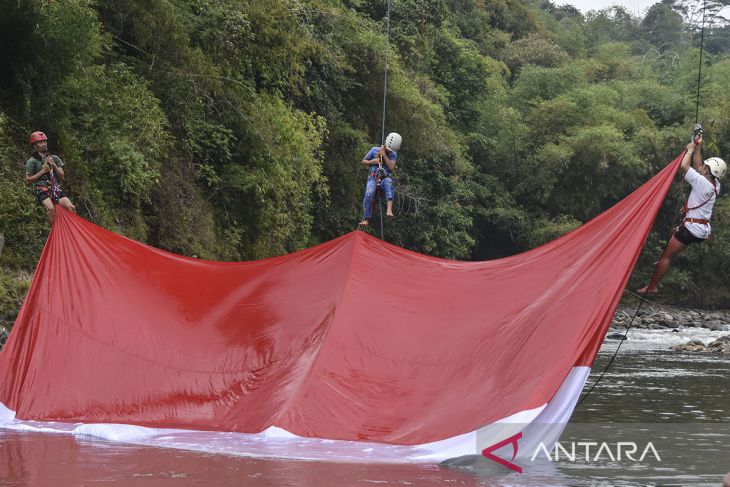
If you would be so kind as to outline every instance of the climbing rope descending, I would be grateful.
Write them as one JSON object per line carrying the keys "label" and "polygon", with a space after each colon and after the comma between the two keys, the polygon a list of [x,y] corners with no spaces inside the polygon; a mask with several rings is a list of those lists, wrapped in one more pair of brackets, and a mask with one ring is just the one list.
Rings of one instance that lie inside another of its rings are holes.
{"label": "climbing rope descending", "polygon": [[584,401],[601,381],[615,360],[624,341],[628,338],[628,334],[632,326],[634,321],[637,316],[642,305],[645,300],[640,298],[639,303],[628,325],[624,334],[624,338],[620,340],[618,345],[615,351],[606,366],[597,379],[589,389],[579,400],[576,405],[576,408],[581,405]]}
{"label": "climbing rope descending", "polygon": [[[632,295],[638,297],[638,304],[630,321],[626,328],[623,339],[619,343],[611,358],[604,369],[590,388],[580,399],[575,406],[579,407],[601,381],[615,360],[625,340],[628,339],[628,334],[644,302],[648,302],[645,295],[633,293],[625,289],[624,292]],[[674,231],[674,224],[670,230],[670,234],[666,241],[662,254],[663,254],[669,244],[669,242]],[[681,196],[678,200],[680,206],[684,198],[684,192],[680,182],[680,186]],[[679,159],[683,158],[686,151],[683,151],[679,157]],[[675,215],[680,212],[675,208]]]}
{"label": "climbing rope descending", "polygon": [[[695,118],[695,125],[692,135],[692,140],[696,141],[698,136],[702,136],[702,127],[699,121],[700,94],[701,86],[702,66],[704,46],[705,17],[706,11],[706,0],[703,0],[702,9],[702,17],[700,41],[700,52],[698,69]],[[638,294],[631,293],[639,298],[639,303],[630,322],[626,329],[623,340],[621,340],[614,353],[603,371],[591,387],[581,398],[576,405],[579,406],[590,394],[601,381],[604,376],[615,360],[622,345],[643,303],[647,301],[646,296],[642,296]],[[681,201],[685,200],[684,190],[680,180]],[[664,248],[665,251],[669,243],[671,237],[671,233]],[[673,234],[674,227],[673,226],[672,231]]]}
{"label": "climbing rope descending", "polygon": [[386,116],[387,94],[388,65],[389,59],[389,43],[391,7],[391,0],[388,0],[387,6],[386,23],[386,49],[385,54],[384,77],[383,102],[383,106],[381,122],[381,145],[385,144],[385,122]]}
{"label": "climbing rope descending", "polygon": [[644,301],[652,307],[656,307],[657,308],[670,310],[676,312],[682,312],[687,311],[681,308],[663,303],[651,300],[642,294],[636,293],[627,289],[623,291],[629,295],[635,297]]}
{"label": "climbing rope descending", "polygon": [[382,191],[381,189],[378,193],[378,204],[379,214],[380,226],[381,240],[384,240],[384,223],[382,207]]}
{"label": "climbing rope descending", "polygon": [[[391,17],[391,0],[388,0],[387,6],[386,23],[386,45],[384,71],[383,105],[381,121],[381,146],[385,144],[385,122],[386,118],[387,96],[388,69],[389,55],[390,15]],[[378,190],[378,207],[380,223],[380,236],[381,240],[384,240],[384,221],[382,207],[382,190]]]}
{"label": "climbing rope descending", "polygon": [[697,86],[696,103],[695,124],[699,124],[699,106],[700,92],[701,82],[702,64],[703,56],[704,38],[705,20],[706,4],[706,0],[703,0],[701,32],[699,64],[698,73]]}

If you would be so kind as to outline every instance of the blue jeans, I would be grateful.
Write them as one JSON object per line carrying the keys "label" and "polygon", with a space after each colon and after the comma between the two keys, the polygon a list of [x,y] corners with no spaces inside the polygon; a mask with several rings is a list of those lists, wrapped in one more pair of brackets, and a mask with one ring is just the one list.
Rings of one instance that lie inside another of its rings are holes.
{"label": "blue jeans", "polygon": [[[372,175],[368,177],[363,204],[364,220],[370,220],[372,216],[372,204],[376,194],[376,178]],[[386,201],[393,200],[394,198],[394,181],[389,177],[380,180],[381,188],[385,195]]]}

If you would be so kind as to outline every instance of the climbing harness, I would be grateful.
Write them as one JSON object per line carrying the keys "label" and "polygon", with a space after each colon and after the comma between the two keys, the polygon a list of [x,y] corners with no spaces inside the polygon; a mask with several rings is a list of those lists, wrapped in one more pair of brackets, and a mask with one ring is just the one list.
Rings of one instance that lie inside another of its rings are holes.
{"label": "climbing harness", "polygon": [[62,197],[62,192],[60,187],[55,176],[55,172],[51,170],[49,177],[50,185],[49,194],[53,201],[56,202]]}
{"label": "climbing harness", "polygon": [[381,159],[379,155],[377,166],[378,166],[375,170],[371,171],[370,175],[375,178],[376,184],[376,191],[381,190],[381,181],[388,177],[388,173],[383,167],[382,157]]}
{"label": "climbing harness", "polygon": [[[686,200],[682,210],[682,214],[685,215],[690,211],[698,209],[704,206],[711,201],[713,197],[717,197],[717,185],[715,180],[713,183],[713,191],[710,195],[704,202],[699,205],[689,208]],[[709,223],[709,220],[702,219],[688,218],[685,217],[683,220],[685,221],[699,223]]]}
{"label": "climbing harness", "polygon": [[683,221],[686,221],[698,223],[709,223],[709,220],[689,218],[686,218],[686,214],[690,211],[698,209],[704,206],[711,201],[713,197],[718,197],[717,186],[717,180],[714,180],[712,184],[713,184],[713,191],[710,195],[705,201],[698,205],[693,207],[688,207],[688,200],[686,200],[680,213],[684,216]]}
{"label": "climbing harness", "polygon": [[[46,193],[51,199],[54,203],[58,203],[59,199],[64,196],[63,195],[60,185],[56,177],[55,172],[51,169],[48,175],[49,186],[36,185],[36,190]],[[35,136],[36,134],[40,134],[45,137],[41,132],[33,133],[31,137]],[[46,140],[45,138],[40,140]]]}
{"label": "climbing harness", "polygon": [[709,224],[709,220],[705,219],[687,218],[685,218],[684,221],[685,222],[701,224]]}
{"label": "climbing harness", "polygon": [[63,195],[62,191],[54,176],[50,181],[51,184],[50,187],[40,186],[41,185],[36,186],[36,190],[46,193],[50,197],[52,202],[57,203]]}

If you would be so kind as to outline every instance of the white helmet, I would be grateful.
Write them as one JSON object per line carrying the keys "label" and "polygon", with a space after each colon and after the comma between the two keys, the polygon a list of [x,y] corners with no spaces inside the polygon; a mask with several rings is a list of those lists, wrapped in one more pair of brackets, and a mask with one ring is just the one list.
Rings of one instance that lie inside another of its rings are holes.
{"label": "white helmet", "polygon": [[721,178],[725,175],[727,167],[725,161],[718,157],[712,157],[704,161],[705,165],[709,166],[711,172],[713,176],[717,178]]}
{"label": "white helmet", "polygon": [[385,140],[385,145],[388,150],[397,152],[401,148],[402,138],[398,133],[393,133],[388,134]]}

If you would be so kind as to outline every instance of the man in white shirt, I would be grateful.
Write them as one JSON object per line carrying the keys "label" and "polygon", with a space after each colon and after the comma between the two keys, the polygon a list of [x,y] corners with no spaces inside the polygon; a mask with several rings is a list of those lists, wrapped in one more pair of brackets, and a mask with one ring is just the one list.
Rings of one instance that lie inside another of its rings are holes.
{"label": "man in white shirt", "polygon": [[[726,171],[726,164],[721,158],[713,157],[703,162],[701,154],[702,135],[688,145],[679,169],[686,172],[684,178],[693,187],[685,207],[685,217],[683,221],[677,228],[666,247],[656,267],[655,273],[647,286],[637,291],[641,294],[652,294],[658,292],[658,284],[667,272],[674,258],[690,244],[704,242],[711,234],[710,220],[713,208],[721,187],[719,179],[723,177]],[[694,161],[694,168],[689,164]]]}

